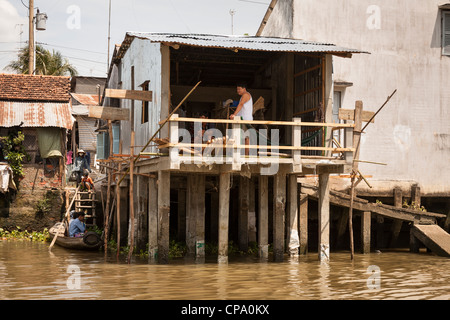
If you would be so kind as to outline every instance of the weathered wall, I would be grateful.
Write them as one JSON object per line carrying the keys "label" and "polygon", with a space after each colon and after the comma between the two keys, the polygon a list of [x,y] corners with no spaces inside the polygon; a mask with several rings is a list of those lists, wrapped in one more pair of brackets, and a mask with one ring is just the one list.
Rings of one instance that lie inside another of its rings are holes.
{"label": "weathered wall", "polygon": [[292,37],[293,27],[293,19],[292,0],[278,0],[268,21],[267,22],[266,26],[262,32],[261,36],[287,37],[287,38]]}
{"label": "weathered wall", "polygon": [[[13,201],[9,204],[4,202],[5,198],[5,194],[0,194],[0,227],[13,227],[20,226],[22,230],[27,229],[34,231],[41,231],[52,226],[61,219],[61,214],[64,210],[63,191],[61,191],[61,181],[58,176],[44,176],[43,165],[24,165],[24,179],[20,181],[19,190],[13,198]],[[47,197],[49,211],[44,213],[39,213],[37,209],[37,203]]]}
{"label": "weathered wall", "polygon": [[422,193],[442,195],[450,192],[450,171],[447,164],[450,157],[450,76],[450,57],[441,56],[441,20],[438,7],[445,1],[401,0],[397,1],[381,0],[374,2],[369,0],[345,1],[286,0],[278,3],[283,5],[272,13],[263,35],[285,36],[290,33],[277,28],[281,20],[289,21],[288,3],[292,3],[293,24],[292,37],[330,43],[371,52],[371,54],[355,54],[352,59],[334,57],[334,80],[352,82],[353,86],[346,89],[342,107],[353,108],[356,100],[363,100],[365,110],[376,111],[394,90],[398,90],[395,96],[378,115],[374,124],[369,125],[362,139],[360,159],[387,163],[387,167],[360,163],[361,172],[374,176],[371,180],[375,188],[391,188],[396,182],[413,181],[419,183]]}
{"label": "weathered wall", "polygon": [[[143,90],[138,86],[149,79],[149,91],[153,91],[153,101],[149,103],[149,121],[145,123],[141,124],[142,114],[142,101],[134,101],[134,117],[135,145],[142,146],[146,144],[148,140],[159,127],[162,96],[162,74],[163,56],[162,51],[166,49],[168,53],[168,48],[158,43],[152,43],[147,40],[136,39],[132,42],[120,64],[121,72],[122,89],[131,89],[131,70],[134,65],[134,78],[135,90]],[[121,138],[123,142],[123,153],[129,153],[131,126],[130,122],[121,121]],[[123,99],[121,103],[122,108],[131,108],[131,100]],[[151,152],[158,152],[149,147],[146,151]],[[135,154],[139,153],[140,149],[136,149]]]}

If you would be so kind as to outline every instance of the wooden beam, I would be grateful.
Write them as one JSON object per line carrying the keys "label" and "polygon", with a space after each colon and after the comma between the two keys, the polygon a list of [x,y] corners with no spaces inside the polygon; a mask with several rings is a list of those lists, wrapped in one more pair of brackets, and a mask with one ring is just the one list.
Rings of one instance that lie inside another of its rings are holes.
{"label": "wooden beam", "polygon": [[129,90],[121,89],[105,89],[105,95],[106,97],[122,99],[138,100],[143,101],[147,101],[151,102],[152,100],[153,92],[151,91]]}
{"label": "wooden beam", "polygon": [[322,66],[322,64],[320,64],[315,66],[314,66],[310,68],[306,69],[295,74],[294,73],[294,78],[310,72],[321,68]]}
{"label": "wooden beam", "polygon": [[[341,109],[343,108],[339,109],[339,114],[338,116],[340,120],[354,120],[355,109]],[[362,111],[362,120],[363,122],[367,122],[369,121],[374,124],[374,120],[373,115],[376,113],[369,111]]]}
{"label": "wooden beam", "polygon": [[108,107],[98,106],[89,106],[89,117],[94,118],[114,121],[115,120],[122,120],[129,121],[130,119],[130,110],[125,108]]}

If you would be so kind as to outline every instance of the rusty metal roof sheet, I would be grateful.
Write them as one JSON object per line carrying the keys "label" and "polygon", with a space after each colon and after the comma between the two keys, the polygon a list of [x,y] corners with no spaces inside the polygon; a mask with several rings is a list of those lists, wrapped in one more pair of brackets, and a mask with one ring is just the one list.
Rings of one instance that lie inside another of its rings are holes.
{"label": "rusty metal roof sheet", "polygon": [[121,46],[118,58],[122,58],[134,38],[146,39],[153,42],[204,47],[222,48],[234,50],[272,51],[285,52],[299,52],[310,53],[315,52],[337,54],[368,53],[360,50],[341,47],[328,43],[323,43],[287,38],[266,37],[254,36],[235,36],[219,35],[197,34],[150,33],[142,32],[127,32],[124,40]]}
{"label": "rusty metal roof sheet", "polygon": [[71,115],[70,103],[28,102],[0,101],[0,127],[11,127],[20,125],[23,121],[23,127],[56,127],[65,128],[71,130],[75,119]]}
{"label": "rusty metal roof sheet", "polygon": [[86,94],[75,93],[71,92],[70,95],[78,102],[83,105],[98,105],[99,97],[98,95]]}

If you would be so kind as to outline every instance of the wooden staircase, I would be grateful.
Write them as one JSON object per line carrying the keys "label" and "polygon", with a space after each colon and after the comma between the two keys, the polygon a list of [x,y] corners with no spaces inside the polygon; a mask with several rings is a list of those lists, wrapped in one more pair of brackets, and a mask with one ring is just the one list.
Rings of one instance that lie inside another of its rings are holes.
{"label": "wooden staircase", "polygon": [[96,192],[77,192],[76,198],[74,202],[75,206],[75,212],[81,212],[81,211],[85,212],[85,219],[86,219],[85,223],[87,227],[96,225],[96,211],[95,213],[96,205]]}

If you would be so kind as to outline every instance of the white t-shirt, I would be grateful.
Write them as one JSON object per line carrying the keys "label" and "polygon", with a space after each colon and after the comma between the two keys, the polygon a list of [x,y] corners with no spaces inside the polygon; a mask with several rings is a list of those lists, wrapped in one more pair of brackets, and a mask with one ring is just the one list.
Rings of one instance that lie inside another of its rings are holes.
{"label": "white t-shirt", "polygon": [[[253,120],[253,115],[252,117],[253,109],[253,103],[251,94],[249,92],[250,97],[249,101],[246,102],[241,109],[236,115],[237,116],[241,116],[242,118],[242,120]],[[242,97],[241,98],[242,100]]]}

